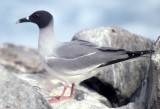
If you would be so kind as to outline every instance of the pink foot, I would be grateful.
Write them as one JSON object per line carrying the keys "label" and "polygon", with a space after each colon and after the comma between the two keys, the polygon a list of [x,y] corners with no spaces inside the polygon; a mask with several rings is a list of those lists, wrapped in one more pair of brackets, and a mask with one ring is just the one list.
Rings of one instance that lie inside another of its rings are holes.
{"label": "pink foot", "polygon": [[74,83],[72,83],[71,93],[70,96],[64,96],[64,94],[68,86],[66,86],[68,85],[64,86],[64,89],[61,96],[60,97],[48,100],[49,103],[57,103],[65,99],[69,99],[73,98],[73,95]]}
{"label": "pink foot", "polygon": [[70,99],[74,97],[72,96],[64,96],[62,97],[56,98],[48,100],[49,103],[57,103],[65,99]]}
{"label": "pink foot", "polygon": [[64,96],[60,99],[69,99],[73,98],[73,96]]}
{"label": "pink foot", "polygon": [[53,99],[48,100],[49,103],[57,103],[61,101],[61,99],[57,98],[58,99],[55,98]]}

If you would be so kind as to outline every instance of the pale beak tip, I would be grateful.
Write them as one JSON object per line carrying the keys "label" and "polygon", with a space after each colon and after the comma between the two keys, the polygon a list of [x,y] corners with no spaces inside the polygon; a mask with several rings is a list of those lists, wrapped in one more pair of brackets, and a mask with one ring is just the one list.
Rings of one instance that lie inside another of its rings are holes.
{"label": "pale beak tip", "polygon": [[20,23],[20,20],[19,20],[15,22],[17,23],[16,24]]}

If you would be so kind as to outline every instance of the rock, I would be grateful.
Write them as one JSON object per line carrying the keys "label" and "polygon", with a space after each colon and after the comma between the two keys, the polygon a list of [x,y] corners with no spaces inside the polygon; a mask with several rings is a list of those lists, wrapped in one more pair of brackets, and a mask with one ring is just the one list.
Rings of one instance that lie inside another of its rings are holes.
{"label": "rock", "polygon": [[[68,99],[56,104],[51,104],[52,108],[61,109],[67,109],[65,108],[74,109],[82,108],[91,109],[97,109],[101,108],[106,109],[145,109],[146,107],[159,108],[159,97],[160,93],[159,85],[159,76],[157,76],[156,88],[152,91],[152,81],[155,77],[152,78],[153,74],[148,72],[149,66],[149,60],[144,59],[135,61],[129,61],[108,66],[97,71],[101,71],[98,75],[83,82],[79,85],[76,85],[74,93],[74,99]],[[12,95],[8,104],[11,103],[10,105],[11,109],[18,104],[23,105],[25,101],[29,103],[26,105],[30,107],[29,102],[32,106],[33,109],[35,101],[36,103],[37,97],[44,102],[40,102],[40,104],[44,104],[48,106],[46,100],[52,97],[51,96],[55,97],[61,95],[62,91],[64,85],[60,81],[56,80],[46,72],[41,64],[36,50],[28,47],[18,46],[11,44],[5,44],[0,46],[0,64],[4,66],[4,69],[1,70],[7,69],[9,73],[8,79],[13,81],[7,81],[10,87],[12,86],[13,90],[8,91],[6,95],[7,97],[14,94],[16,97],[19,93],[26,98],[15,98]],[[75,35],[74,40],[78,39],[78,38],[91,41],[96,44],[100,46],[109,46],[119,48],[123,48],[129,50],[137,50],[150,49],[152,45],[153,41],[146,39],[130,33],[128,31],[117,28],[105,28],[101,27],[82,31]],[[7,100],[0,93],[0,106]],[[1,77],[4,78],[3,74],[0,78],[0,86],[3,86],[3,88],[0,87],[0,91],[1,90],[6,87],[2,81],[1,83]],[[66,95],[69,95],[70,89],[68,89]],[[25,90],[24,93],[20,91],[18,90]],[[148,75],[152,75],[149,80]],[[21,79],[15,78],[15,75]],[[159,61],[156,61],[158,66]],[[4,74],[8,75],[8,73],[4,73]],[[33,94],[27,94],[31,92]],[[20,100],[17,103],[16,100]],[[159,57],[160,55],[155,55]],[[151,72],[154,70],[149,70]],[[25,80],[26,82],[21,81]],[[27,100],[30,99],[30,102]],[[0,92],[6,93],[2,91]],[[20,109],[26,109],[25,108]]]}
{"label": "rock", "polygon": [[[65,100],[59,103],[53,103],[51,104],[53,108],[59,109],[63,109],[67,108],[72,109],[72,108],[81,109],[81,108],[88,109],[93,109],[91,108],[95,107],[95,109],[99,109],[100,108],[105,109],[109,109],[109,107],[112,107],[109,101],[104,97],[93,91],[89,90],[88,89],[77,84],[75,87],[73,96],[74,95],[73,99],[71,99]],[[64,86],[60,81],[52,78],[52,76],[50,79],[50,76],[46,76],[43,74],[41,74],[41,76],[38,74],[39,75],[32,74],[34,75],[19,75],[20,78],[26,81],[31,85],[37,88],[38,92],[39,92],[48,100],[52,98],[54,98],[60,96],[63,90]],[[70,88],[72,87],[69,87],[64,95],[67,96],[70,94]],[[40,77],[44,77],[42,78],[44,79],[40,79]],[[43,75],[45,76],[42,76]]]}
{"label": "rock", "polygon": [[148,84],[148,88],[146,96],[146,99],[147,109],[160,109],[160,35],[159,37],[154,45],[154,48],[155,52],[153,56],[152,57],[153,61],[153,65],[151,66],[152,72],[149,73],[149,78],[150,84]]}
{"label": "rock", "polygon": [[44,69],[40,62],[40,61],[37,50],[27,47],[20,46],[16,46],[12,44],[4,44],[0,46],[0,64],[2,65],[9,71],[17,73],[37,73],[44,72]]}
{"label": "rock", "polygon": [[0,109],[52,109],[52,108],[48,102],[44,99],[42,95],[36,91],[33,87],[29,86],[28,84],[21,80],[17,78],[13,74],[8,72],[1,66],[0,67],[0,75],[1,73],[0,80],[0,93],[1,91],[0,98]]}
{"label": "rock", "polygon": [[141,103],[130,103],[126,105],[121,107],[115,108],[112,109],[145,109],[143,104]]}
{"label": "rock", "polygon": [[[0,64],[11,73],[14,74],[16,74],[17,77],[25,81],[35,88],[36,91],[42,94],[44,98],[49,99],[51,95],[52,96],[59,96],[61,95],[64,84],[63,85],[61,81],[56,80],[44,70],[39,60],[39,58],[35,49],[25,47],[21,46],[16,46],[12,44],[5,44],[0,46],[0,54],[1,52],[0,59]],[[68,104],[68,100],[64,101],[65,102],[61,103],[62,106],[59,105],[61,104],[52,104],[53,109],[54,108],[61,109],[61,108],[69,106],[76,107],[74,106],[83,107],[99,107],[97,108],[111,107],[111,105],[109,101],[104,97],[95,92],[90,91],[83,87],[82,86],[76,85],[77,89],[76,87],[74,93],[74,99],[69,100],[70,101]],[[84,102],[88,103],[87,105],[83,106]],[[16,52],[12,52],[13,49]],[[25,62],[27,58],[27,62],[25,64]],[[41,70],[39,72],[39,66]],[[94,106],[93,103],[93,102],[95,102]],[[36,64],[33,66],[31,65]],[[9,71],[14,71],[12,72]],[[69,89],[68,92],[69,94]],[[18,64],[17,62],[18,60]]]}
{"label": "rock", "polygon": [[[134,60],[122,62],[108,66],[107,65],[104,69],[103,67],[96,76],[101,81],[104,83],[112,85],[116,91],[116,95],[117,94],[119,98],[123,98],[123,100],[119,100],[118,102],[119,102],[118,106],[120,106],[126,104],[130,101],[130,98],[135,91],[141,86],[143,80],[148,77],[148,72],[150,63],[150,59],[148,58],[141,58],[138,60]],[[79,40],[77,39],[89,41],[99,46],[103,46],[117,48],[121,48],[132,51],[138,50],[142,50],[151,49],[152,47],[153,41],[131,33],[125,30],[118,28],[114,28],[98,27],[100,28],[96,28],[85,30],[84,30],[76,34],[73,38],[73,40]]]}
{"label": "rock", "polygon": [[[108,108],[112,106],[111,105],[109,101],[104,97],[93,91],[88,90],[88,89],[78,85],[76,85],[74,92],[74,99],[71,99],[65,100],[59,103],[55,103],[51,104],[54,108],[59,109],[64,109],[64,107],[68,107],[70,109],[94,109],[92,108],[97,109],[110,109]],[[64,85],[59,85],[57,89],[52,91],[51,95],[52,95],[56,96],[55,95],[59,96],[62,92]],[[66,95],[66,96],[70,94],[70,89],[68,89],[65,95]]]}

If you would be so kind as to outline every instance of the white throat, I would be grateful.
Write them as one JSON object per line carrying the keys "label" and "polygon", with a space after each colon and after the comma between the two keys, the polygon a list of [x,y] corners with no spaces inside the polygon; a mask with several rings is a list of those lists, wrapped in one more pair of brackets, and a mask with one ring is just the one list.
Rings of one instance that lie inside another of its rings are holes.
{"label": "white throat", "polygon": [[48,26],[44,27],[46,28],[41,28],[39,32],[39,38],[38,45],[38,49],[40,56],[44,57],[47,56],[52,55],[57,47],[61,45],[61,44],[56,38],[54,35],[53,28],[53,21],[52,19]]}

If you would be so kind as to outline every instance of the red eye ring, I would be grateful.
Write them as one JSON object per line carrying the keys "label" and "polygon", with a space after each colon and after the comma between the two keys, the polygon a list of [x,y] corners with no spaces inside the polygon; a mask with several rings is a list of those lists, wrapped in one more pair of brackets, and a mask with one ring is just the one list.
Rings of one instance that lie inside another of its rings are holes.
{"label": "red eye ring", "polygon": [[40,17],[39,14],[34,14],[34,18],[38,19]]}

